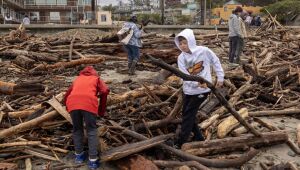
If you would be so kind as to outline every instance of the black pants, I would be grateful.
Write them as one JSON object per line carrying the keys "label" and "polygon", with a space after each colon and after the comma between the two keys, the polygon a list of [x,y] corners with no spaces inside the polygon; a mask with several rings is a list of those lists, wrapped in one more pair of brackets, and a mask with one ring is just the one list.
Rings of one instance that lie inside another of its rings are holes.
{"label": "black pants", "polygon": [[239,57],[238,54],[238,46],[240,42],[240,38],[237,36],[233,36],[235,37],[229,37],[229,62],[232,63]]}
{"label": "black pants", "polygon": [[75,151],[78,155],[79,154],[84,150],[83,142],[84,136],[84,132],[83,121],[85,121],[86,128],[88,137],[89,157],[90,159],[94,159],[98,158],[98,140],[96,121],[96,115],[87,111],[81,110],[75,110],[70,113],[72,119],[73,125],[73,140],[75,147]]}
{"label": "black pants", "polygon": [[199,141],[205,140],[197,124],[198,123],[196,117],[198,110],[200,106],[206,99],[209,93],[204,93],[206,94],[194,95],[185,95],[184,93],[183,100],[182,120],[181,128],[181,132],[178,140],[177,143],[180,146],[185,143],[188,139],[192,131],[194,134],[194,140]]}

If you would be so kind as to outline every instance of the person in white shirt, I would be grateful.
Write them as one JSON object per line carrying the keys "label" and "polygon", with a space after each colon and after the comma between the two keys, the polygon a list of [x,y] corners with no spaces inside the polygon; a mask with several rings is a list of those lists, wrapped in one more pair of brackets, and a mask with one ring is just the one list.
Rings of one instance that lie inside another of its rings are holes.
{"label": "person in white shirt", "polygon": [[5,19],[5,23],[3,24],[11,24],[12,22],[12,18],[9,13],[7,13],[4,19]]}
{"label": "person in white shirt", "polygon": [[[211,67],[212,65],[217,76],[217,80],[216,87],[222,87],[224,79],[224,72],[219,59],[212,50],[206,47],[196,45],[196,40],[192,29],[185,29],[175,37],[175,42],[178,48],[182,51],[178,58],[178,64],[179,70],[188,75],[200,76],[207,80],[207,81],[212,82]],[[175,147],[180,148],[187,140],[191,132],[195,133],[194,134],[194,140],[200,141],[205,140],[197,124],[196,115],[201,104],[205,101],[211,90],[207,86],[205,83],[203,85],[196,81],[183,81],[183,99],[182,120],[181,131],[180,135],[178,139],[175,143]]]}
{"label": "person in white shirt", "polygon": [[29,25],[30,24],[30,20],[28,16],[26,14],[25,17],[23,19],[23,24],[25,25]]}

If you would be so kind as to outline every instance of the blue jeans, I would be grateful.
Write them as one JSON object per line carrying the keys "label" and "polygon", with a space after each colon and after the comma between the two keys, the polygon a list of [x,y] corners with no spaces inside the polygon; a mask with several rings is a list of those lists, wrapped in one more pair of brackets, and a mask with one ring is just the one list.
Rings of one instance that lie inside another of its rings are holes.
{"label": "blue jeans", "polygon": [[129,44],[124,46],[126,51],[127,51],[128,55],[128,62],[136,61],[136,62],[138,61],[140,56],[139,55],[140,51],[138,46],[130,45]]}

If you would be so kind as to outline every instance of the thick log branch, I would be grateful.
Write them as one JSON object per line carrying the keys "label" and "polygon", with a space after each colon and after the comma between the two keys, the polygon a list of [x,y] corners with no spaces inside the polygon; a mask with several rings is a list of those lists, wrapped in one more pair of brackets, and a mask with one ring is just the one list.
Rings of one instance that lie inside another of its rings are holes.
{"label": "thick log branch", "polygon": [[245,126],[245,128],[256,136],[261,136],[261,134],[248,123],[241,117],[238,113],[229,103],[215,86],[210,82],[201,77],[194,76],[185,74],[183,73],[179,70],[178,69],[167,64],[161,60],[160,59],[156,59],[149,55],[146,55],[154,64],[173,73],[177,76],[185,80],[190,81],[196,81],[202,83],[206,83],[207,85],[215,95],[223,106],[244,126]]}

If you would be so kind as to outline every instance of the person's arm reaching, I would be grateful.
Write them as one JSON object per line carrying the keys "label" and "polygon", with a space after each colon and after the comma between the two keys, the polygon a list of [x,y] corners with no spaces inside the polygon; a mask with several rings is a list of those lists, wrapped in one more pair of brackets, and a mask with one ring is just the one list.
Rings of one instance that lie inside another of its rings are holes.
{"label": "person's arm reaching", "polygon": [[109,89],[105,83],[99,78],[98,81],[98,90],[97,88],[100,98],[98,111],[98,115],[100,116],[104,116],[106,109],[106,107],[107,97],[109,93]]}
{"label": "person's arm reaching", "polygon": [[67,99],[70,94],[71,94],[73,87],[73,83],[68,89],[65,94],[63,102],[64,105],[66,105]]}
{"label": "person's arm reaching", "polygon": [[217,87],[221,87],[223,85],[224,79],[224,71],[221,64],[219,59],[213,51],[209,49],[207,49],[207,53],[206,51],[208,58],[209,56],[210,62],[210,63],[213,67],[214,71],[216,72],[217,78]]}

